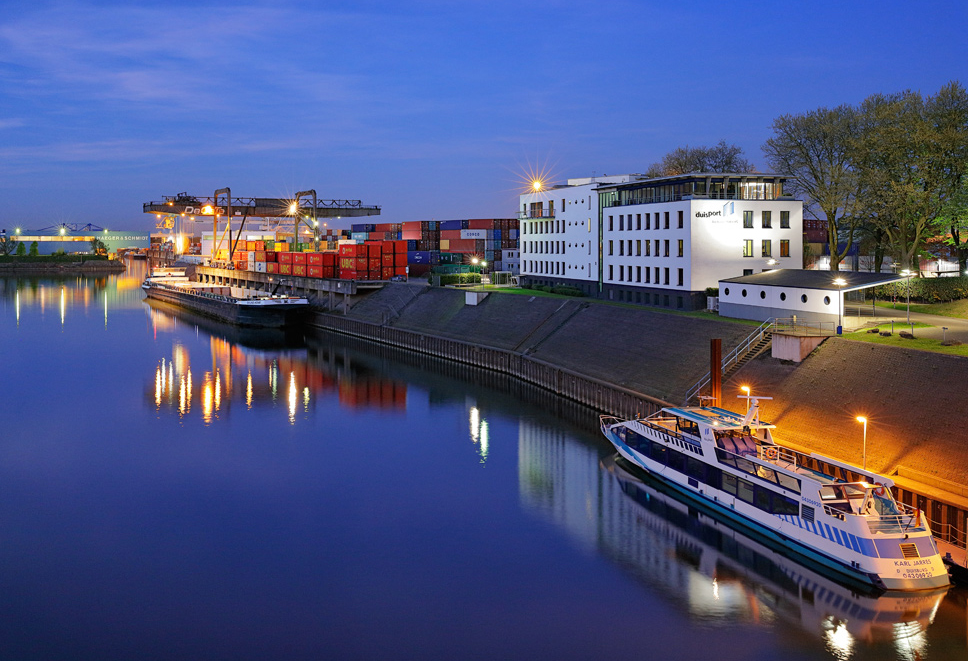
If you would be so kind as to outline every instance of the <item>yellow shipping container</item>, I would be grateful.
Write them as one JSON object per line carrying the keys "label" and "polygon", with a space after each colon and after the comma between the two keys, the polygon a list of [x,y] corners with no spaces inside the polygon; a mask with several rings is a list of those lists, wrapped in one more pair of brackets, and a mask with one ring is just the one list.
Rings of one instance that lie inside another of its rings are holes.
{"label": "yellow shipping container", "polygon": [[448,251],[449,249],[450,240],[448,239],[441,239],[440,242],[440,250],[443,251]]}
{"label": "yellow shipping container", "polygon": [[277,252],[289,252],[289,244],[281,242],[276,242],[273,249]]}

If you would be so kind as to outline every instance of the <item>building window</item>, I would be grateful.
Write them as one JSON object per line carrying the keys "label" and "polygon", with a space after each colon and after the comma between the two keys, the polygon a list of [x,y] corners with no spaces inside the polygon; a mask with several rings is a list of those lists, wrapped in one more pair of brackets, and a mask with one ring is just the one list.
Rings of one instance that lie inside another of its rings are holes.
{"label": "building window", "polygon": [[645,256],[651,256],[651,242],[647,240],[644,241],[645,252]]}
{"label": "building window", "polygon": [[655,240],[654,243],[654,248],[655,256],[658,257],[661,255],[660,250],[660,245],[659,240]]}
{"label": "building window", "polygon": [[684,240],[679,238],[678,243],[678,257],[681,257],[680,258],[684,256]]}
{"label": "building window", "polygon": [[632,240],[627,240],[627,251],[629,256],[632,256]]}
{"label": "building window", "polygon": [[678,214],[678,228],[683,228],[684,224],[683,211],[679,209]]}
{"label": "building window", "polygon": [[669,230],[670,226],[670,212],[664,212],[664,228]]}
{"label": "building window", "polygon": [[609,231],[613,231],[614,227],[613,216],[610,215],[609,218]]}
{"label": "building window", "polygon": [[771,257],[772,253],[771,240],[767,239],[762,240],[762,257]]}
{"label": "building window", "polygon": [[677,269],[678,273],[678,286],[682,287],[684,284],[684,271],[682,268],[678,268],[680,269]]}
{"label": "building window", "polygon": [[743,272],[744,277],[745,276],[754,274],[753,273],[753,269],[744,269]]}
{"label": "building window", "polygon": [[620,240],[621,241],[618,241],[620,251],[619,254],[620,256],[624,256],[624,242]]}
{"label": "building window", "polygon": [[669,241],[668,239],[664,241],[664,256],[669,258],[670,254],[670,239]]}
{"label": "building window", "polygon": [[619,231],[623,231],[624,229],[624,215],[620,215],[619,220]]}
{"label": "building window", "polygon": [[743,228],[753,228],[753,211],[743,211]]}
{"label": "building window", "polygon": [[620,265],[619,266],[619,281],[624,281],[624,266]]}
{"label": "building window", "polygon": [[609,265],[609,280],[614,280],[613,265]]}
{"label": "building window", "polygon": [[651,283],[651,271],[647,266],[645,269],[645,282],[647,283]]}
{"label": "building window", "polygon": [[636,256],[641,256],[642,254],[642,241],[640,240],[636,240]]}
{"label": "building window", "polygon": [[664,267],[664,284],[669,286],[670,282],[670,270],[667,266],[665,269]]}
{"label": "building window", "polygon": [[753,240],[744,240],[744,244],[743,257],[753,257]]}
{"label": "building window", "polygon": [[762,213],[761,224],[762,222],[762,228],[767,229],[772,229],[772,216],[771,211],[765,210]]}
{"label": "building window", "polygon": [[780,257],[790,257],[790,240],[780,240]]}
{"label": "building window", "polygon": [[646,213],[645,216],[645,229],[648,230],[651,228],[651,213]]}
{"label": "building window", "polygon": [[642,283],[642,267],[637,265],[636,270],[636,282]]}
{"label": "building window", "polygon": [[659,267],[655,267],[654,270],[654,281],[657,286],[660,282]]}
{"label": "building window", "polygon": [[780,227],[783,229],[790,229],[790,211],[780,211]]}
{"label": "building window", "polygon": [[640,214],[636,214],[636,229],[641,231],[642,227],[642,215]]}
{"label": "building window", "polygon": [[613,249],[614,247],[613,243],[614,244],[613,240],[609,240],[608,251],[609,256],[612,256],[614,253]]}

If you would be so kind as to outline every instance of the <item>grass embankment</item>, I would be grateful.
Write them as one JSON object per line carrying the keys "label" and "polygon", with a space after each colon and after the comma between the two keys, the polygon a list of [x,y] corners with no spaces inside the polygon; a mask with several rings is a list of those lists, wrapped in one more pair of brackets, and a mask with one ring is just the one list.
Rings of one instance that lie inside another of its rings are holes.
{"label": "grass embankment", "polygon": [[[844,338],[852,340],[871,343],[952,355],[968,356],[968,344],[959,344],[948,346],[943,345],[941,340],[918,337],[918,328],[932,328],[929,324],[914,323],[914,338],[904,338],[899,335],[900,331],[910,330],[910,325],[895,322],[893,326],[893,333],[889,336],[883,336],[878,333],[870,333],[868,328],[844,334]],[[878,331],[891,331],[892,325],[888,323],[877,326]]]}
{"label": "grass embankment", "polygon": [[[926,304],[911,303],[910,308],[912,312],[957,318],[968,319],[968,299],[962,299],[944,303]],[[880,308],[891,309],[902,311],[906,311],[907,308],[906,303],[893,304],[885,301],[884,302],[878,301],[875,305]]]}

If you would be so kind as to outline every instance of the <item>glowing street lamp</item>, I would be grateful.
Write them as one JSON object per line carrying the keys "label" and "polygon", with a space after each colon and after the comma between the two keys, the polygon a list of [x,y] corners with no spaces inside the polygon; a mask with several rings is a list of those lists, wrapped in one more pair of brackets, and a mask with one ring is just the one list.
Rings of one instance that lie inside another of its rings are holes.
{"label": "glowing street lamp", "polygon": [[744,385],[739,389],[746,394],[746,412],[749,413],[750,403],[750,398],[751,390],[749,386]]}
{"label": "glowing street lamp", "polygon": [[843,317],[842,313],[843,309],[843,288],[847,283],[845,279],[841,277],[837,277],[832,283],[838,287],[838,321],[837,334],[840,335],[842,334]]}
{"label": "glowing street lamp", "polygon": [[868,421],[866,417],[862,416],[857,416],[855,420],[863,424],[863,467],[866,471],[866,449],[867,429],[867,425]]}
{"label": "glowing street lamp", "polygon": [[531,184],[532,190],[535,193],[543,191],[544,183],[539,179],[534,179]]}

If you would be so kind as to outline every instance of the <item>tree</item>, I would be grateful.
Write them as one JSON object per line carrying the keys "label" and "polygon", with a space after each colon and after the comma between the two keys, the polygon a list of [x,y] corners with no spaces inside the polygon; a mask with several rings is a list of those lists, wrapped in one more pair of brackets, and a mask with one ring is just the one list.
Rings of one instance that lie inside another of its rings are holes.
{"label": "tree", "polygon": [[5,234],[0,236],[0,254],[7,256],[11,254],[16,248],[18,242],[13,238]]}
{"label": "tree", "polygon": [[107,255],[107,247],[101,239],[97,237],[92,237],[90,240],[91,249],[93,254],[101,256]]}
{"label": "tree", "polygon": [[18,242],[16,253],[17,256],[20,257],[26,256],[27,252],[26,245],[22,242]]}
{"label": "tree", "polygon": [[856,146],[855,160],[859,174],[863,215],[887,236],[902,268],[911,269],[917,266],[917,258],[929,239],[937,234],[938,220],[953,201],[961,187],[962,178],[968,169],[968,93],[957,81],[946,85],[933,97],[924,97],[918,92],[906,91],[892,95],[874,94],[861,104],[861,129]]}
{"label": "tree", "polygon": [[696,172],[755,173],[755,167],[742,156],[743,150],[735,145],[728,144],[722,139],[718,144],[712,147],[680,147],[665,155],[660,162],[650,165],[645,174],[650,177],[671,176]]}
{"label": "tree", "polygon": [[[830,269],[836,271],[853,244],[857,221],[854,214],[857,186],[857,175],[852,163],[853,149],[858,133],[858,112],[847,104],[831,109],[823,107],[803,114],[784,115],[774,120],[772,128],[774,135],[761,147],[773,172],[794,176],[785,184],[788,191],[803,198],[805,213],[827,223],[827,241],[830,253]],[[839,247],[842,234],[847,242],[841,251]]]}
{"label": "tree", "polygon": [[39,255],[38,243],[35,241],[31,243],[29,251],[29,256],[34,257]]}
{"label": "tree", "polygon": [[942,237],[943,242],[951,249],[952,255],[959,264],[959,274],[965,274],[968,269],[968,175],[964,175],[961,180],[961,184],[943,208],[936,222],[938,232]]}

